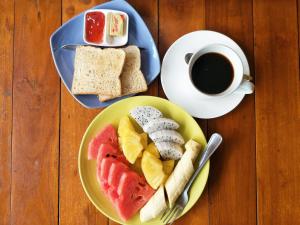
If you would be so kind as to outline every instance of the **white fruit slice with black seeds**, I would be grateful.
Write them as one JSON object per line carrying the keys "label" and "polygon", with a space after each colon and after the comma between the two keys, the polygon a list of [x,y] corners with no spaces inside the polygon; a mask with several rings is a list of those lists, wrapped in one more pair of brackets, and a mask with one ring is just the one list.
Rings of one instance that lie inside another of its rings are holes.
{"label": "white fruit slice with black seeds", "polygon": [[181,146],[179,144],[172,142],[155,142],[155,144],[160,154],[163,159],[172,159],[177,160],[181,158],[183,154],[183,150]]}
{"label": "white fruit slice with black seeds", "polygon": [[174,142],[180,145],[184,144],[184,140],[183,138],[177,131],[173,130],[161,130],[149,134],[149,135],[153,142]]}
{"label": "white fruit slice with black seeds", "polygon": [[150,121],[146,124],[143,126],[143,130],[148,133],[152,133],[156,131],[168,129],[166,130],[175,130],[179,128],[179,124],[173,120],[168,118],[157,118]]}
{"label": "white fruit slice with black seeds", "polygon": [[151,106],[138,106],[136,107],[130,111],[130,114],[141,127],[142,127],[150,121],[154,119],[159,118],[163,116],[161,112],[157,109]]}

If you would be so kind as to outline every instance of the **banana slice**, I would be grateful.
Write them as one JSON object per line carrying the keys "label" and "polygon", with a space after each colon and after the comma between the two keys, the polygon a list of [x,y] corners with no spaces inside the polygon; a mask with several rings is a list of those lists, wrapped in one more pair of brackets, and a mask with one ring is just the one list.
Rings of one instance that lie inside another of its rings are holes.
{"label": "banana slice", "polygon": [[182,158],[186,158],[186,157],[191,159],[192,162],[195,162],[196,159],[199,154],[199,153],[201,149],[201,144],[200,144],[192,139],[188,141],[185,145],[185,149],[186,149],[185,153]]}
{"label": "banana slice", "polygon": [[180,145],[184,144],[184,140],[183,138],[177,131],[173,130],[160,130],[149,134],[150,138],[155,142],[174,142]]}
{"label": "banana slice", "polygon": [[[193,163],[196,159],[201,149],[201,145],[193,140],[189,140],[185,146],[186,150],[182,157],[177,164],[173,172],[169,177],[165,185],[165,188],[169,202],[169,206],[172,207],[182,192],[187,182],[188,182],[194,171]],[[164,194],[164,188],[162,185],[157,191],[140,211],[140,218],[142,222],[148,221],[160,215],[167,207],[167,203],[166,197]]]}
{"label": "banana slice", "polygon": [[193,163],[196,159],[201,149],[201,145],[193,140],[189,140],[185,146],[186,150],[182,157],[178,162],[173,172],[169,177],[165,184],[165,187],[167,195],[169,202],[169,206],[172,207],[182,192],[185,186],[191,177],[194,171]]}
{"label": "banana slice", "polygon": [[162,213],[167,207],[167,205],[164,193],[164,188],[165,187],[161,186],[140,211],[140,218],[141,222],[145,222],[150,220],[156,217]]}
{"label": "banana slice", "polygon": [[150,121],[146,124],[143,126],[143,130],[148,133],[152,133],[156,131],[168,129],[173,130],[175,130],[179,128],[179,124],[173,120],[168,118],[157,118]]}
{"label": "banana slice", "polygon": [[142,127],[151,120],[162,117],[163,116],[161,112],[157,109],[151,106],[138,106],[136,107],[130,111],[130,114],[141,127]]}
{"label": "banana slice", "polygon": [[155,146],[156,146],[160,154],[163,159],[172,159],[177,160],[181,158],[183,154],[183,150],[181,146],[179,144],[171,142],[155,142]]}
{"label": "banana slice", "polygon": [[175,202],[182,192],[186,184],[192,175],[194,171],[193,162],[192,164],[191,160],[187,159],[184,163],[178,164],[173,172],[170,176],[165,184],[165,187],[169,202],[169,207],[173,207]]}

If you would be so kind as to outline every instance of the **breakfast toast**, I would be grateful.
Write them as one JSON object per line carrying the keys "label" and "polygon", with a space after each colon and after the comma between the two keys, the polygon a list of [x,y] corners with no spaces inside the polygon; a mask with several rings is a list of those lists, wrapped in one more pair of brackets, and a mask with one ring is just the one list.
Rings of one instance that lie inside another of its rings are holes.
{"label": "breakfast toast", "polygon": [[109,95],[99,95],[99,100],[103,102],[106,101],[122,96],[130,94],[133,94],[145,91],[147,90],[147,84],[143,74],[140,69],[141,65],[141,61],[140,52],[139,48],[136,46],[129,46],[123,49],[125,50],[126,56],[125,63],[120,77],[121,81],[121,94]]}
{"label": "breakfast toast", "polygon": [[125,60],[125,51],[121,49],[113,49],[111,48],[103,49],[87,46],[76,47],[75,61],[74,66],[74,75],[72,87],[72,94],[91,94],[114,95],[121,95],[121,85],[120,76],[122,72]]}

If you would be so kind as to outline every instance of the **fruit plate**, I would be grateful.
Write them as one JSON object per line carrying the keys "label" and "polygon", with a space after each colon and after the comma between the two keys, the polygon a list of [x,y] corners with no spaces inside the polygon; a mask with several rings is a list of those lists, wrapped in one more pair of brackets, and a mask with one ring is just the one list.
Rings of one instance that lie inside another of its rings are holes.
{"label": "fruit plate", "polygon": [[[84,11],[82,13],[74,17],[65,23],[50,36],[50,46],[53,59],[59,75],[71,95],[82,105],[87,108],[99,108],[107,106],[121,99],[127,98],[129,96],[120,97],[116,99],[101,103],[96,95],[73,95],[70,90],[72,85],[74,66],[73,67],[74,61],[75,51],[61,48],[60,47],[67,44],[86,44],[83,39],[84,15]],[[156,46],[151,34],[143,20],[134,8],[130,4],[123,0],[114,0],[94,7],[93,9],[109,9],[122,11],[128,14],[129,18],[128,45],[135,45],[139,47],[141,51],[141,69],[145,77],[148,86],[156,77],[157,77],[160,71],[160,60]]]}
{"label": "fruit plate", "polygon": [[[97,181],[96,174],[96,160],[88,160],[87,156],[88,152],[88,145],[92,138],[106,125],[110,123],[117,127],[119,122],[120,118],[126,115],[129,115],[129,111],[136,106],[149,105],[155,107],[161,111],[164,115],[166,117],[172,118],[180,124],[180,128],[178,130],[187,142],[191,138],[205,146],[206,144],[206,139],[201,129],[197,123],[188,113],[178,106],[164,99],[150,96],[137,96],[122,100],[113,104],[105,109],[95,117],[88,127],[81,142],[78,159],[79,175],[85,192],[90,200],[98,210],[111,219],[119,223],[132,225],[141,224],[138,213],[130,220],[125,223],[121,220],[109,199],[107,198],[105,194],[101,189]],[[201,195],[206,184],[209,172],[209,161],[207,163],[193,184],[190,194],[190,199],[181,216],[185,214],[194,205]],[[162,224],[158,218],[157,218],[142,224],[156,225]]]}

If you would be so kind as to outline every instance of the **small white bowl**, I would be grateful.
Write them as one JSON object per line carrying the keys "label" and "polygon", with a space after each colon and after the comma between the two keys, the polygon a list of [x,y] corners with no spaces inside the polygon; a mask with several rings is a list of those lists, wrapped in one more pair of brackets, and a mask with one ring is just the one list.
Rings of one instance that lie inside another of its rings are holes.
{"label": "small white bowl", "polygon": [[[92,9],[94,10],[89,10],[84,13],[83,35],[83,38],[84,42],[91,45],[109,47],[116,47],[126,45],[128,41],[129,20],[128,14],[122,11],[106,9]],[[92,12],[101,12],[104,14],[105,18],[104,30],[103,37],[103,41],[100,43],[96,43],[87,41],[85,36],[86,36],[85,30],[86,20],[86,14]],[[109,24],[107,20],[108,18],[108,13],[115,13],[120,14],[125,16],[124,31],[124,35],[115,37],[109,35]]]}

